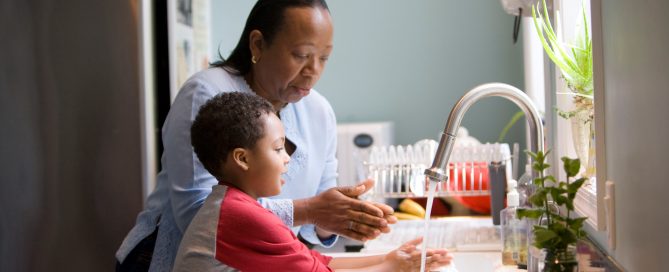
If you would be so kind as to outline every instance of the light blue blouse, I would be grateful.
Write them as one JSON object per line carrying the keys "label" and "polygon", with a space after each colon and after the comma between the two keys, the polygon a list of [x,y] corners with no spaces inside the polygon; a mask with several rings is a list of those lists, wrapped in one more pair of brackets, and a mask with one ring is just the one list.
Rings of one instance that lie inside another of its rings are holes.
{"label": "light blue blouse", "polygon": [[[210,68],[194,75],[184,84],[171,107],[162,129],[162,137],[164,149],[161,159],[162,168],[157,177],[157,186],[149,196],[144,209],[138,216],[136,224],[126,237],[115,256],[121,263],[132,249],[159,226],[158,234],[151,265],[150,271],[167,271],[171,270],[183,233],[217,181],[203,166],[192,149],[190,137],[190,127],[200,107],[209,99],[222,92],[240,92],[253,93],[243,77],[233,75],[220,68]],[[290,103],[280,111],[280,117],[285,128],[286,137],[298,147],[291,156],[287,172],[282,176],[286,182],[282,188],[281,194],[270,199],[261,199],[261,204],[271,210],[289,226],[293,226],[293,206],[292,199],[297,199],[311,197],[336,185],[337,170],[336,147],[336,120],[333,110],[325,98],[312,89],[310,94],[296,103]],[[316,235],[314,225],[304,225],[300,227],[293,227],[294,232],[299,232],[304,239],[314,244],[322,244]]]}

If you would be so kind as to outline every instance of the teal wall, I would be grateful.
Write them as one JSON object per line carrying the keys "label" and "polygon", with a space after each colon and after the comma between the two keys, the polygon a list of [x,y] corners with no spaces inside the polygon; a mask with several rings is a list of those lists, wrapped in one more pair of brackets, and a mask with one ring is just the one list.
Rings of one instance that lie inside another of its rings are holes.
{"label": "teal wall", "polygon": [[[316,89],[329,99],[340,122],[395,121],[396,143],[407,144],[426,138],[437,138],[454,103],[467,91],[480,84],[494,81],[507,83],[523,89],[522,41],[514,45],[512,39],[513,17],[504,12],[499,1],[435,0],[406,1],[402,0],[330,0],[329,4],[334,23],[334,49],[325,72]],[[236,44],[253,1],[228,1],[212,0],[212,49],[220,48],[221,55],[227,56]],[[518,109],[510,102],[497,98],[489,98],[473,106],[462,122],[472,135],[484,142],[494,142],[507,121]],[[524,146],[524,127],[517,124],[507,138],[507,142],[520,142]]]}

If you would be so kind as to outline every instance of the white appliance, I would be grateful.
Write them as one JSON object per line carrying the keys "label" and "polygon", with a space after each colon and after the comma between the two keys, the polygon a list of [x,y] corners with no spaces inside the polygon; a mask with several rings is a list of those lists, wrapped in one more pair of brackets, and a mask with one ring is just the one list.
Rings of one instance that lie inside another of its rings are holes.
{"label": "white appliance", "polygon": [[341,123],[337,125],[338,135],[337,157],[338,161],[338,186],[345,186],[355,185],[366,177],[366,172],[364,168],[363,162],[367,160],[372,146],[386,146],[394,144],[394,126],[392,122],[374,122],[372,123]]}

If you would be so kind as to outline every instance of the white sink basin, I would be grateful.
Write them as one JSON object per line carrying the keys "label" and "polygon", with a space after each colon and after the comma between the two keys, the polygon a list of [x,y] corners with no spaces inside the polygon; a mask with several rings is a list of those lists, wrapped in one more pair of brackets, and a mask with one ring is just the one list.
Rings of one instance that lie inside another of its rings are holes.
{"label": "white sink basin", "polygon": [[[440,270],[440,272],[507,272],[526,271],[517,269],[513,266],[502,266],[501,259],[501,252],[451,252],[454,258],[453,264]],[[334,257],[357,257],[382,254],[383,253],[323,253],[326,255]]]}
{"label": "white sink basin", "polygon": [[[454,257],[454,264],[442,269],[443,272],[513,272],[526,270],[519,270],[514,266],[503,266],[501,258],[501,244],[498,227],[492,225],[492,219],[488,217],[449,217],[445,218],[435,219],[430,220],[430,229],[426,245],[431,248],[448,248]],[[424,220],[409,220],[399,222],[391,226],[392,231],[374,240],[366,242],[361,253],[340,253],[321,251],[323,253],[334,257],[339,256],[346,256],[350,257],[359,256],[384,254],[396,248],[403,243],[424,235]]]}
{"label": "white sink basin", "polygon": [[512,270],[499,270],[502,266],[501,259],[501,252],[452,252],[453,257],[454,257],[452,265],[441,270],[443,271],[473,272],[496,271],[514,271]]}

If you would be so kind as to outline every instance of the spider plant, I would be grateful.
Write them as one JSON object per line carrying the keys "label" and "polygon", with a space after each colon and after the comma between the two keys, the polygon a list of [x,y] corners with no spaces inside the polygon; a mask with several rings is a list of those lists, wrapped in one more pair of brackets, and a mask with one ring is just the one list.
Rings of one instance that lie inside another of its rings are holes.
{"label": "spider plant", "polygon": [[[587,18],[584,7],[581,13],[582,21],[577,27],[577,35],[572,43],[563,42],[558,36],[554,30],[550,21],[545,0],[542,0],[541,5],[532,6],[532,14],[535,28],[546,53],[553,62],[559,69],[571,92],[557,94],[569,94],[574,96],[574,102],[577,108],[575,112],[560,113],[560,115],[567,118],[573,116],[574,113],[579,110],[592,108],[593,93],[593,69],[592,44],[588,26]],[[559,18],[555,18],[558,25],[559,25]]]}

